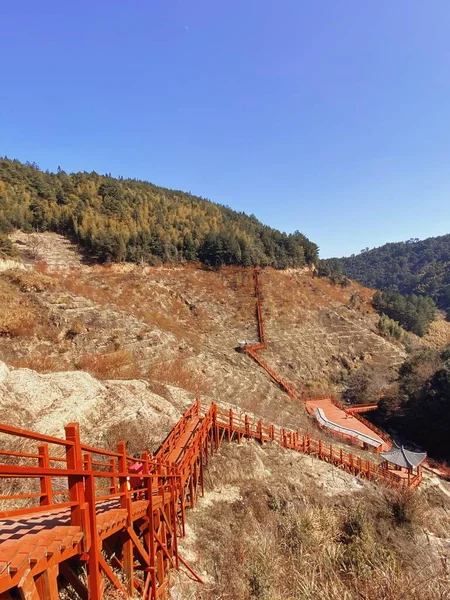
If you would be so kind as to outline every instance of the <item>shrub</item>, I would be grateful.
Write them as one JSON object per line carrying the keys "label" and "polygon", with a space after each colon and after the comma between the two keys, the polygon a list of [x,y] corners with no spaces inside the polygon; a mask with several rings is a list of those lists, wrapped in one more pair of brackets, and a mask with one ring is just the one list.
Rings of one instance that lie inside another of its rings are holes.
{"label": "shrub", "polygon": [[399,323],[390,318],[386,315],[382,314],[377,324],[378,329],[382,335],[388,338],[393,338],[399,340],[401,340],[403,336],[403,330]]}
{"label": "shrub", "polygon": [[17,256],[17,251],[14,245],[9,238],[5,235],[0,233],[0,259],[13,258]]}
{"label": "shrub", "polygon": [[84,332],[86,329],[83,323],[78,319],[77,319],[72,322],[72,323],[66,332],[66,338],[72,340],[78,335]]}
{"label": "shrub", "polygon": [[406,329],[422,337],[428,330],[429,325],[435,317],[436,311],[434,302],[430,297],[415,295],[403,295],[396,291],[378,291],[373,298],[373,306],[380,314],[384,314],[395,320]]}
{"label": "shrub", "polygon": [[136,378],[140,375],[135,358],[128,350],[121,350],[107,354],[98,354],[84,355],[77,361],[76,365],[77,369],[86,371],[98,379],[114,379],[112,378],[129,379]]}

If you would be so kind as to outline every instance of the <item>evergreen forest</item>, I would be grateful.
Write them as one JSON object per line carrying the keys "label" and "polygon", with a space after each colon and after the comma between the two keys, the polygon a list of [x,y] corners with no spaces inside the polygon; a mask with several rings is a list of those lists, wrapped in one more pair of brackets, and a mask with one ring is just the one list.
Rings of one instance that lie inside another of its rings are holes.
{"label": "evergreen forest", "polygon": [[395,290],[406,296],[427,296],[433,299],[437,306],[445,311],[450,319],[450,234],[442,236],[429,238],[422,241],[412,239],[405,242],[392,243],[370,250],[364,249],[359,255],[340,259],[331,259],[326,262],[331,270],[336,269],[339,264],[345,275],[367,286],[385,290]]}
{"label": "evergreen forest", "polygon": [[83,172],[69,174],[59,168],[57,173],[44,172],[36,164],[24,163],[0,157],[0,249],[5,255],[9,246],[5,235],[17,228],[26,232],[41,231],[53,231],[74,238],[93,259],[102,262],[132,261],[152,264],[192,262],[199,261],[213,267],[224,265],[271,266],[279,269],[315,264],[318,257],[318,247],[300,232],[287,234],[262,224],[257,218],[184,192],[163,188],[144,181]]}

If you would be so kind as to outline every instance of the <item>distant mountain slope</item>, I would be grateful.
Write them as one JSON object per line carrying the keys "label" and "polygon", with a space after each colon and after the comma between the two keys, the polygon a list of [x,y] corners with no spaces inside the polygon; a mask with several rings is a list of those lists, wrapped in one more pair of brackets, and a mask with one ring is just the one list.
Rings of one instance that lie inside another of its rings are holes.
{"label": "distant mountain slope", "polygon": [[248,266],[255,265],[270,265],[276,268],[296,267],[317,262],[318,247],[300,233],[286,234],[261,224],[256,218],[184,192],[161,188],[147,182],[85,172],[69,174],[59,169],[56,174],[41,171],[35,164],[23,164],[18,161],[0,158],[0,234],[8,233],[17,228],[26,231],[53,231],[75,237],[81,245],[99,261],[161,262],[201,261],[214,266],[233,264]]}
{"label": "distant mountain slope", "polygon": [[[352,257],[337,259],[342,265],[343,270],[346,275],[364,285],[381,289],[395,288],[403,294],[422,294],[430,296],[440,308],[444,309],[450,317],[450,234],[421,241],[412,241],[387,244]],[[329,264],[337,264],[335,259],[330,259]]]}

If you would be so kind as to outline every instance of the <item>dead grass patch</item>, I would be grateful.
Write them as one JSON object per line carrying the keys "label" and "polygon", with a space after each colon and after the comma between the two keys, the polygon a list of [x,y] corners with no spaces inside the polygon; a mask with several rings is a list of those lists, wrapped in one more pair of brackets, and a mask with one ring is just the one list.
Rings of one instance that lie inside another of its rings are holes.
{"label": "dead grass patch", "polygon": [[148,375],[148,379],[152,381],[170,385],[182,388],[198,396],[206,396],[210,394],[211,390],[211,386],[205,378],[203,374],[193,369],[181,359],[176,359],[162,363],[152,367]]}
{"label": "dead grass patch", "polygon": [[89,372],[93,376],[100,380],[111,379],[134,379],[139,378],[141,374],[135,356],[127,350],[120,350],[106,354],[96,354],[84,355],[79,358],[76,363],[77,369]]}
{"label": "dead grass patch", "polygon": [[12,269],[5,272],[3,276],[23,292],[41,292],[52,289],[57,288],[57,282],[54,278],[44,275],[42,271],[37,272],[33,270]]}
{"label": "dead grass patch", "polygon": [[34,336],[38,320],[38,312],[26,296],[8,281],[2,278],[0,280],[0,336],[29,338]]}
{"label": "dead grass patch", "polygon": [[161,442],[161,435],[153,435],[155,432],[151,422],[139,420],[129,420],[116,423],[110,426],[105,433],[105,440],[106,448],[113,451],[117,451],[117,445],[119,441],[127,441],[127,452],[129,455],[139,453],[146,450],[152,453],[156,452]]}
{"label": "dead grass patch", "polygon": [[[197,589],[194,597],[204,600],[220,598],[224,600],[289,600],[293,599],[314,600],[443,600],[448,598],[450,575],[445,563],[419,542],[422,525],[411,512],[409,522],[394,517],[391,508],[399,499],[395,496],[385,498],[383,490],[367,485],[360,491],[354,491],[350,503],[348,496],[328,498],[319,487],[320,481],[298,479],[294,481],[286,469],[289,463],[251,445],[242,447],[240,452],[230,445],[225,445],[210,467],[207,480],[219,496],[225,482],[230,481],[238,488],[241,499],[206,504],[189,517],[195,538],[190,547],[198,558],[200,564],[192,564],[197,571],[207,571],[209,578],[208,585]],[[188,598],[193,588],[186,583],[174,591]],[[421,505],[421,512],[427,515],[427,505]],[[247,476],[242,467],[242,460],[246,461]],[[270,479],[264,474],[266,468],[270,469]]]}
{"label": "dead grass patch", "polygon": [[63,358],[52,356],[45,356],[37,354],[33,354],[24,358],[16,359],[10,361],[10,365],[17,368],[27,368],[35,371],[39,373],[49,373],[66,370],[70,368],[70,363]]}

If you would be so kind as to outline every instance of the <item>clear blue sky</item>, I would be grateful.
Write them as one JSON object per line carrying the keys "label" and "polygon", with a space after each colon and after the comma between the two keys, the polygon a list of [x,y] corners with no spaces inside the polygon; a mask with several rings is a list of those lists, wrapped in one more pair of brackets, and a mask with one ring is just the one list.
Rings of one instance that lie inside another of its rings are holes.
{"label": "clear blue sky", "polygon": [[450,0],[102,0],[52,1],[19,0],[0,3],[0,50],[2,58],[0,93],[0,154],[36,162],[44,169],[91,170],[146,179],[164,186],[186,190],[255,215],[265,223],[289,232],[298,229],[320,245],[322,256],[345,255],[390,241],[450,233]]}

